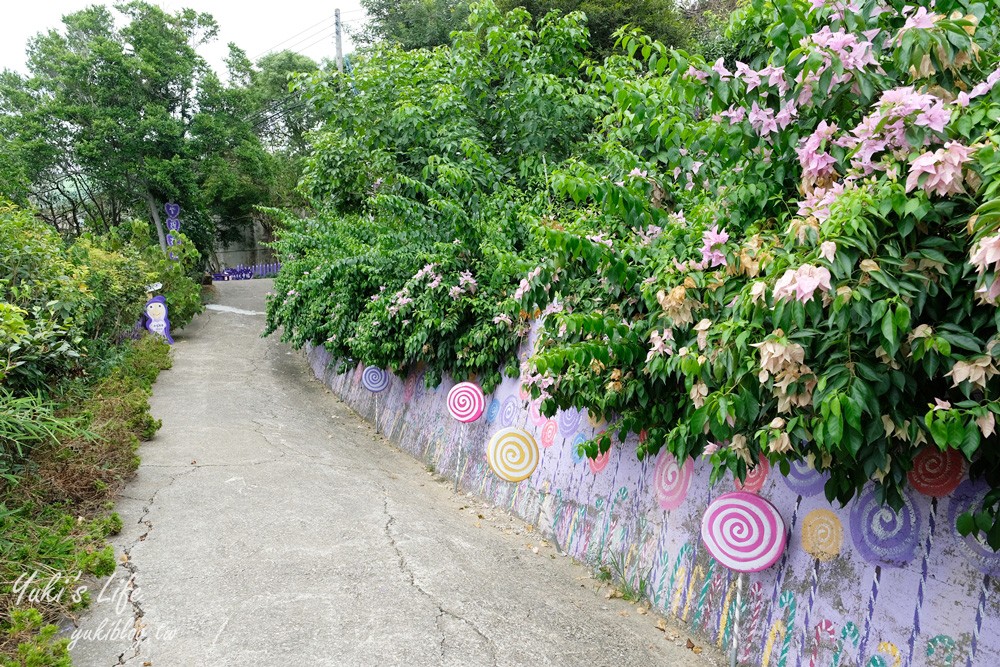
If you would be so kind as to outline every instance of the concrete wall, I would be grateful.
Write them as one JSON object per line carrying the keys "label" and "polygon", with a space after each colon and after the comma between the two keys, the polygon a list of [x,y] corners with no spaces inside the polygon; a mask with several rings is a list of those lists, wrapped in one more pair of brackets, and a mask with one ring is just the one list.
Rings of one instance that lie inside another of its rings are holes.
{"label": "concrete wall", "polygon": [[[986,489],[969,481],[960,459],[941,456],[923,460],[912,480],[918,489],[946,497],[938,499],[912,490],[900,515],[877,505],[870,490],[844,508],[830,507],[822,492],[824,477],[803,465],[784,478],[776,469],[747,480],[747,488],[774,502],[790,528],[789,546],[777,565],[743,580],[740,664],[787,667],[1000,666],[1000,557],[973,540],[960,537],[954,529],[955,516],[980,500]],[[594,462],[577,456],[573,445],[608,427],[574,411],[546,420],[525,399],[516,380],[507,379],[487,401],[487,414],[466,427],[450,418],[445,397],[453,382],[447,381],[435,390],[425,389],[422,376],[393,379],[389,389],[378,395],[378,422],[383,432],[407,451],[445,475],[454,477],[461,450],[460,485],[536,525],[563,550],[588,563],[622,563],[633,586],[643,582],[655,607],[681,621],[707,642],[728,643],[733,624],[736,578],[707,554],[699,538],[700,518],[712,498],[735,489],[731,478],[709,486],[710,465],[688,462],[681,466],[665,451],[654,460],[638,461],[633,441],[615,447],[608,456]],[[518,485],[505,482],[493,475],[485,460],[485,446],[494,431],[511,424],[532,431],[542,448],[541,462],[532,476]],[[365,418],[375,419],[376,397],[361,386],[361,366],[344,375],[333,374],[326,351],[314,348],[308,355],[316,375]]]}

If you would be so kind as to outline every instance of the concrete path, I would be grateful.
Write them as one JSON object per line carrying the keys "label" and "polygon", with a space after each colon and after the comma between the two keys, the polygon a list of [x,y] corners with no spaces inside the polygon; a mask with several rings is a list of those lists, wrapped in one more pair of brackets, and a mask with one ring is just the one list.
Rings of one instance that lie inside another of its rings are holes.
{"label": "concrete path", "polygon": [[699,655],[686,647],[687,636],[671,628],[657,630],[657,617],[613,598],[582,567],[559,555],[525,525],[469,496],[451,494],[450,483],[436,479],[419,463],[391,446],[313,378],[303,358],[272,338],[262,339],[264,299],[270,280],[217,284],[217,304],[177,337],[173,369],[161,375],[154,392],[153,412],[165,424],[155,439],[141,448],[142,466],[117,506],[126,526],[114,545],[121,562],[116,575],[91,593],[95,604],[68,633],[76,666],[105,667],[123,664],[162,667],[242,666],[428,666],[559,665],[581,667],[642,665],[699,666],[717,664],[718,655],[707,649]]}

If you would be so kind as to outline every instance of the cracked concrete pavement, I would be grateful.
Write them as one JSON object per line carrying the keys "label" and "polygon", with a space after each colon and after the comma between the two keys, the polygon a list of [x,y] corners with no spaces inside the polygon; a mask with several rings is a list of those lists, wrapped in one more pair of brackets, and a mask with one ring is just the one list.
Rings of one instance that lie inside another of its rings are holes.
{"label": "cracked concrete pavement", "polygon": [[113,576],[91,588],[94,604],[67,632],[77,666],[150,665],[155,667],[349,665],[505,666],[510,665],[611,666],[653,664],[688,667],[722,664],[710,647],[698,655],[685,647],[687,636],[638,607],[606,596],[609,590],[521,522],[469,495],[453,494],[450,483],[427,472],[422,465],[391,445],[313,378],[303,357],[272,338],[262,339],[264,299],[270,280],[216,284],[218,309],[208,311],[176,337],[173,369],[160,375],[151,404],[164,428],[141,449],[142,466],[116,505],[126,527],[113,541],[120,566]]}

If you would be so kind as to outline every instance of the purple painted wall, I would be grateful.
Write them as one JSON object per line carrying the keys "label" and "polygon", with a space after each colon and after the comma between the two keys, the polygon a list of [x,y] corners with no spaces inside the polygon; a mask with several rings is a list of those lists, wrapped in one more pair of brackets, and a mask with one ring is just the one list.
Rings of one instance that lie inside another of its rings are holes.
{"label": "purple painted wall", "polygon": [[[915,487],[940,499],[912,490],[900,515],[877,505],[869,492],[842,509],[829,506],[822,492],[823,477],[807,467],[795,468],[787,479],[775,470],[753,476],[745,487],[774,502],[791,530],[788,548],[776,566],[745,578],[740,626],[740,664],[768,667],[964,667],[1000,665],[1000,556],[955,532],[955,516],[980,499],[986,490],[968,481],[962,461],[941,455],[922,461],[913,479]],[[577,456],[573,445],[608,427],[574,411],[546,420],[524,397],[516,380],[507,379],[487,401],[487,413],[478,422],[463,426],[450,417],[445,406],[450,380],[434,390],[424,388],[423,377],[393,378],[388,389],[377,396],[379,428],[407,452],[453,478],[461,449],[460,485],[536,525],[563,550],[588,563],[622,561],[634,586],[643,579],[653,604],[666,614],[678,618],[705,640],[728,645],[734,615],[736,579],[705,552],[699,538],[700,518],[711,499],[736,488],[731,478],[709,486],[710,465],[689,462],[680,468],[668,453],[640,463],[633,442],[617,444],[607,457],[593,462]],[[512,425],[528,429],[541,446],[541,461],[533,476],[517,485],[496,478],[485,461],[486,444],[495,430]],[[331,372],[328,354],[319,347],[308,354],[314,372],[349,405],[369,420],[375,418],[376,396],[361,386],[361,367],[340,376]]]}

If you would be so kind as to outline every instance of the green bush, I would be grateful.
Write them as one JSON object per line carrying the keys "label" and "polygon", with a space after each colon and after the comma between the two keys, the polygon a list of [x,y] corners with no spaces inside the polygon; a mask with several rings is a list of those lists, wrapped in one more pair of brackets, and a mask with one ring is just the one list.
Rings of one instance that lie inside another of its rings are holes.
{"label": "green bush", "polygon": [[268,307],[268,332],[283,328],[284,339],[296,344],[325,345],[337,360],[363,360],[405,373],[416,366],[426,367],[428,384],[438,384],[445,372],[460,378],[476,376],[488,388],[498,384],[502,367],[517,372],[513,356],[526,331],[526,316],[513,296],[522,277],[542,255],[537,219],[559,208],[543,193],[546,170],[582,148],[600,113],[601,100],[582,89],[578,70],[584,64],[587,42],[581,14],[546,18],[536,32],[526,11],[501,14],[492,3],[473,6],[468,31],[456,34],[454,47],[408,52],[382,45],[356,58],[351,75],[317,75],[299,82],[298,87],[333,119],[315,135],[315,150],[307,160],[302,188],[320,212],[316,219],[297,221],[287,214],[276,246],[284,264]]}
{"label": "green bush", "polygon": [[84,374],[113,354],[109,349],[120,342],[138,323],[147,297],[145,287],[160,281],[170,309],[171,323],[176,330],[184,327],[202,308],[200,283],[192,277],[198,253],[186,239],[173,248],[179,260],[167,259],[156,245],[150,245],[148,229],[141,222],[119,230],[109,237],[83,236],[70,245],[28,211],[7,203],[0,203],[0,302],[0,386],[19,394],[45,392],[55,383]]}
{"label": "green bush", "polygon": [[[925,2],[863,0],[847,13],[836,3],[751,1],[734,13],[713,62],[628,31],[618,33],[626,55],[585,64],[586,29],[581,16],[549,17],[533,32],[523,11],[501,15],[490,2],[472,6],[468,31],[455,34],[452,47],[406,54],[378,50],[351,75],[305,82],[307,92],[329,115],[302,184],[322,216],[297,226],[280,249],[286,262],[268,318],[296,342],[325,343],[334,357],[405,370],[426,363],[429,381],[484,369],[489,389],[514,346],[490,345],[492,324],[517,340],[534,314],[545,320],[533,357],[521,372],[546,415],[573,406],[610,419],[612,427],[584,447],[591,456],[609,449],[613,437],[640,434],[640,457],[666,449],[679,458],[707,456],[717,478],[729,472],[741,478],[764,457],[781,470],[799,460],[827,473],[826,496],[843,504],[873,480],[880,498],[899,508],[915,455],[929,446],[959,452],[992,488],[982,512],[961,518],[959,530],[984,532],[990,544],[1000,549],[1000,457],[995,420],[1000,413],[1000,142],[1000,73],[997,14],[973,0]],[[461,289],[462,270],[491,287],[471,296]]]}

